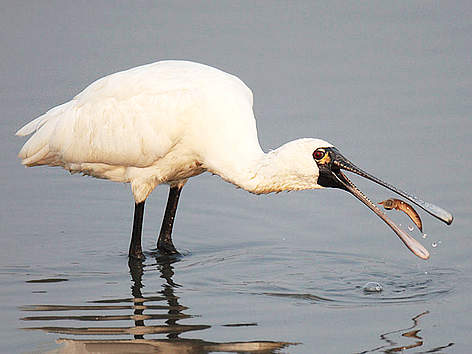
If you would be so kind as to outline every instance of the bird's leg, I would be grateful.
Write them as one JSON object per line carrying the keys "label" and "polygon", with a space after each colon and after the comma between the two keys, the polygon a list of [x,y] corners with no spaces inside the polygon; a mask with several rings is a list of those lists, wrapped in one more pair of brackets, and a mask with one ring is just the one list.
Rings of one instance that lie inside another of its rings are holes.
{"label": "bird's leg", "polygon": [[142,251],[141,241],[142,231],[142,226],[144,210],[145,201],[135,204],[134,218],[133,223],[133,227],[130,245],[129,252],[129,257],[140,259],[144,258]]}
{"label": "bird's leg", "polygon": [[157,248],[162,252],[169,254],[179,254],[175,247],[172,241],[172,234],[173,224],[181,190],[183,186],[176,186],[174,187],[170,187],[169,195],[167,204],[159,236],[157,244]]}

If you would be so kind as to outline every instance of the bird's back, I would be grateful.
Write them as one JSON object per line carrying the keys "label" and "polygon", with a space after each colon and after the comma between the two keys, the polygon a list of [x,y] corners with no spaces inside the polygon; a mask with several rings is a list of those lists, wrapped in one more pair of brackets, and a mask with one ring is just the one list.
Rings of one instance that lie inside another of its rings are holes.
{"label": "bird's back", "polygon": [[[236,129],[245,130],[251,135],[250,139],[257,142],[254,119],[252,113],[252,93],[238,78],[202,64],[180,61],[163,61],[112,74],[94,82],[70,101],[54,108],[17,131],[17,135],[33,134],[20,151],[19,156],[26,166],[44,165],[61,166],[73,172],[80,172],[98,177],[128,182],[127,168],[147,168],[154,165],[176,147],[186,145],[189,151],[194,148],[196,155],[214,147],[207,146],[208,130],[214,129],[220,135],[219,139],[224,140],[225,134],[235,130],[227,125],[234,125]],[[197,144],[201,150],[195,151]]]}

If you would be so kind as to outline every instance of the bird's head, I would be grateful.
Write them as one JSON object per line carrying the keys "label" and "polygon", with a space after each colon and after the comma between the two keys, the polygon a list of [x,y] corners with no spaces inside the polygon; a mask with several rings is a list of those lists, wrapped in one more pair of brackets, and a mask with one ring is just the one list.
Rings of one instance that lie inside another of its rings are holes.
{"label": "bird's head", "polygon": [[429,253],[419,242],[402,230],[391,220],[364,194],[356,187],[343,171],[347,171],[353,173],[377,183],[409,200],[417,205],[433,216],[439,219],[449,225],[453,220],[452,214],[445,210],[433,204],[424,201],[389,184],[359,168],[342,155],[333,145],[322,140],[316,139],[301,139],[294,142],[300,149],[304,150],[304,163],[302,169],[306,171],[302,174],[305,175],[308,167],[308,156],[309,156],[312,169],[315,173],[316,182],[313,188],[321,188],[325,187],[342,189],[352,194],[388,224],[404,243],[414,254],[423,259],[429,259]]}

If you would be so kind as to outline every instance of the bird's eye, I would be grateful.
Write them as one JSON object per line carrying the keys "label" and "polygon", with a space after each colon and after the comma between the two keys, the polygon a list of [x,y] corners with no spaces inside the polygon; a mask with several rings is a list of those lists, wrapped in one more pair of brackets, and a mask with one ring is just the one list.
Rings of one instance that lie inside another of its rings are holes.
{"label": "bird's eye", "polygon": [[319,160],[323,158],[324,157],[326,152],[324,152],[326,151],[322,149],[318,149],[313,152],[313,157],[315,160]]}

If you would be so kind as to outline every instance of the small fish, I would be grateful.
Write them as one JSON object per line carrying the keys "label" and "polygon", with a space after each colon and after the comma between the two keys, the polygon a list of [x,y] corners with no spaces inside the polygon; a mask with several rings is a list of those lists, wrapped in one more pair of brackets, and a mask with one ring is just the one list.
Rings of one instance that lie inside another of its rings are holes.
{"label": "small fish", "polygon": [[400,210],[406,213],[415,224],[422,233],[422,222],[418,213],[414,210],[412,206],[405,202],[398,199],[392,198],[391,198],[378,203],[381,204],[387,210],[391,210],[393,209]]}

